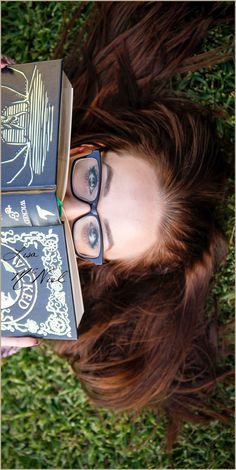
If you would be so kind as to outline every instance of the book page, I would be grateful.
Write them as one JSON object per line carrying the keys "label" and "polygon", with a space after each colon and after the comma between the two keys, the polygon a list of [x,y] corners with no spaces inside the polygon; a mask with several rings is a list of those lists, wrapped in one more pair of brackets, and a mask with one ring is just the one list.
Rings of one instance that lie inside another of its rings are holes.
{"label": "book page", "polygon": [[73,89],[69,81],[64,72],[63,71],[62,78],[61,108],[60,121],[59,141],[58,154],[57,183],[56,194],[63,201],[65,196],[66,190],[67,181],[69,169],[70,148],[71,132],[72,118],[73,96]]}
{"label": "book page", "polygon": [[77,325],[80,323],[84,310],[83,300],[80,280],[79,276],[79,272],[76,258],[72,236],[70,227],[64,209],[62,215],[62,220],[64,224],[64,228],[65,232],[66,242],[70,272],[72,288],[73,293],[75,310]]}

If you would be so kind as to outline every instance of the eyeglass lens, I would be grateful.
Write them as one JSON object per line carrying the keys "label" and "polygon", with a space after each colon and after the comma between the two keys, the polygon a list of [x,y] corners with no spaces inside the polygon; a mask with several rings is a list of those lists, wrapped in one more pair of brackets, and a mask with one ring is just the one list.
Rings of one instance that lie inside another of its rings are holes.
{"label": "eyeglass lens", "polygon": [[96,198],[98,193],[99,185],[100,182],[99,179],[100,178],[97,160],[93,158],[87,158],[85,159],[78,159],[75,164],[73,171],[72,180],[73,190],[76,196],[84,200],[89,202],[93,202]]}
{"label": "eyeglass lens", "polygon": [[91,258],[95,258],[99,256],[100,251],[101,247],[101,242],[100,229],[99,224],[95,216],[91,215],[87,215],[76,221],[73,228],[73,234],[75,246],[78,255],[86,256]]}

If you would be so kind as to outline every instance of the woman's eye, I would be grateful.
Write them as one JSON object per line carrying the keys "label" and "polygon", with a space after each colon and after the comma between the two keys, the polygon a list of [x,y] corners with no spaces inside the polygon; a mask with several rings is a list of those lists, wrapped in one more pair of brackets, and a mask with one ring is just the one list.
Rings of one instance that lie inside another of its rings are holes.
{"label": "woman's eye", "polygon": [[88,186],[90,194],[91,195],[97,186],[98,182],[98,177],[97,170],[95,166],[94,166],[90,168],[88,172],[87,177]]}
{"label": "woman's eye", "polygon": [[93,223],[90,223],[89,225],[88,232],[88,236],[89,246],[90,244],[91,248],[95,248],[96,244],[97,245],[99,237],[99,233],[97,227],[94,226]]}

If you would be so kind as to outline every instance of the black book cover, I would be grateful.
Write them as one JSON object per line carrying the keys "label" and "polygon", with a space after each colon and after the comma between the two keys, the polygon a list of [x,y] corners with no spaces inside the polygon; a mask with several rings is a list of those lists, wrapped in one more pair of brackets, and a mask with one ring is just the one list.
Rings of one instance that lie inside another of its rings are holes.
{"label": "black book cover", "polygon": [[2,241],[1,250],[2,277],[1,304],[2,311],[1,328],[3,336],[31,336],[49,339],[71,339],[77,337],[77,328],[75,315],[71,315],[74,309],[71,287],[70,273],[69,273],[63,224],[45,227],[18,227],[2,229],[1,237]]}
{"label": "black book cover", "polygon": [[3,190],[24,189],[30,189],[42,187],[49,188],[55,187],[56,181],[59,124],[62,71],[62,60],[42,62],[8,66],[1,72],[2,89],[1,112],[1,150],[2,160],[1,165]]}

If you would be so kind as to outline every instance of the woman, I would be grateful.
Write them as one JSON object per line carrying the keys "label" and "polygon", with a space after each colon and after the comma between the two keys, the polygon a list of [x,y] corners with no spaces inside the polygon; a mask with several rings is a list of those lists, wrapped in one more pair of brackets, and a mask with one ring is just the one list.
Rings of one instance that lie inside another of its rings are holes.
{"label": "woman", "polygon": [[[213,417],[222,417],[206,404],[211,387],[231,373],[217,366],[217,347],[211,339],[216,331],[204,314],[204,308],[212,275],[225,253],[225,240],[216,220],[216,211],[223,189],[224,163],[215,129],[214,119],[209,111],[174,93],[170,86],[170,78],[177,72],[193,71],[222,60],[222,51],[197,56],[193,54],[211,26],[231,19],[231,6],[214,2],[95,2],[90,18],[90,37],[80,34],[65,62],[66,71],[74,87],[74,103],[71,171],[65,205],[73,230],[76,253],[84,258],[79,262],[85,307],[85,313],[79,328],[79,341],[59,342],[54,346],[57,352],[68,359],[93,402],[104,407],[120,409],[139,409],[145,406],[154,406],[166,413],[170,420],[169,444],[173,441],[181,420],[188,419],[203,421]],[[87,167],[86,183],[92,200],[85,202],[83,182],[78,181],[77,167],[95,156],[101,165],[101,174],[95,164]],[[81,231],[81,226],[90,210],[93,201],[97,216]],[[62,55],[62,43],[55,53],[55,58]],[[85,245],[81,245],[81,233],[85,236]],[[106,261],[100,266],[94,266],[93,262]],[[86,38],[86,45],[81,46],[82,37]],[[83,160],[78,157],[90,156]]]}

